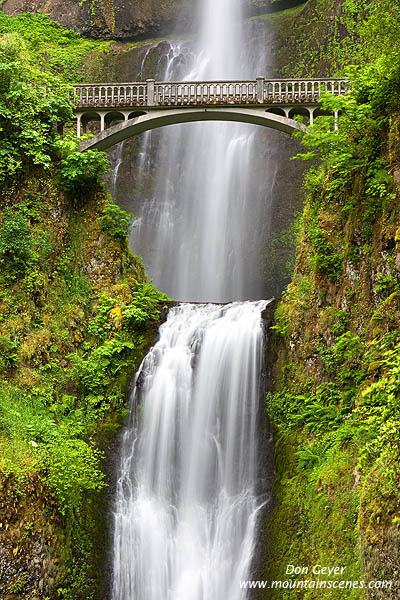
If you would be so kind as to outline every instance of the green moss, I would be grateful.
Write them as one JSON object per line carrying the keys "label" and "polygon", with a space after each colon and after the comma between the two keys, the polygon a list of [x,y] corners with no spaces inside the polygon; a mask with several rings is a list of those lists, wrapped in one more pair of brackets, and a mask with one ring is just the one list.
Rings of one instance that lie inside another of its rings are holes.
{"label": "green moss", "polygon": [[248,19],[249,21],[260,20],[260,19],[266,21],[270,24],[275,25],[289,18],[291,19],[296,17],[300,14],[304,7],[304,5],[300,5],[292,8],[287,9],[270,13],[263,14],[251,17]]}
{"label": "green moss", "polygon": [[24,13],[14,17],[0,13],[0,35],[16,33],[26,41],[29,51],[29,56],[31,63],[45,70],[49,70],[55,74],[61,75],[66,82],[77,83],[85,78],[85,64],[94,54],[100,62],[99,69],[103,58],[111,51],[111,42],[83,38],[73,31],[64,28],[53,21],[47,15],[41,14]]}

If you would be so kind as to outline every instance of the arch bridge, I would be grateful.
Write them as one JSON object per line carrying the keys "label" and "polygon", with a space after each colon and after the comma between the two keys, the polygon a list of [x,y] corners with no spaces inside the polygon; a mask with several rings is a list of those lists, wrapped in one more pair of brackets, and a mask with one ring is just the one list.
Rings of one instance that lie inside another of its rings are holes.
{"label": "arch bridge", "polygon": [[[321,112],[319,100],[326,91],[334,95],[347,95],[349,88],[348,80],[335,78],[315,79],[266,79],[259,77],[252,81],[175,82],[157,82],[151,79],[143,82],[116,84],[83,84],[74,86],[74,98],[78,137],[85,133],[90,122],[98,121],[98,133],[92,138],[81,142],[81,150],[95,149],[106,150],[115,144],[140,133],[168,125],[200,121],[225,121],[249,123],[271,128],[290,134],[313,124],[314,117]],[[304,116],[304,125],[293,119],[297,115]],[[335,127],[337,127],[337,113],[335,113]]]}

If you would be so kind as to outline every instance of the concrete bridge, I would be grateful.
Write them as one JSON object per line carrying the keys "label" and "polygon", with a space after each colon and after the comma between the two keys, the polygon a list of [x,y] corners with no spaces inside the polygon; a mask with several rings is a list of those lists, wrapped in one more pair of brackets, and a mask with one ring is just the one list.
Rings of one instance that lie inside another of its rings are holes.
{"label": "concrete bridge", "polygon": [[[157,82],[151,79],[144,82],[117,84],[83,84],[74,86],[78,137],[85,133],[90,122],[97,121],[98,133],[92,138],[81,143],[81,150],[95,149],[104,150],[132,136],[167,125],[200,121],[225,121],[249,123],[271,128],[290,134],[313,124],[314,117],[321,112],[319,100],[326,91],[334,95],[347,95],[349,87],[346,79],[265,79],[260,77],[253,81],[172,82]],[[303,125],[292,118],[297,115],[303,116]]]}

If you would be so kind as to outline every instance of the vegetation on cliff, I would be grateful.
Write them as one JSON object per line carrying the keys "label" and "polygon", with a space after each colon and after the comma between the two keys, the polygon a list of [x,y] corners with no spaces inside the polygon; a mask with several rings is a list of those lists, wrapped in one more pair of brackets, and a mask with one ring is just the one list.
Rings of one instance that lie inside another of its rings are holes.
{"label": "vegetation on cliff", "polygon": [[[340,16],[346,10],[353,9],[354,47],[359,67],[347,70],[352,80],[353,91],[348,100],[325,98],[324,103],[341,110],[339,132],[333,132],[333,118],[321,117],[303,140],[308,149],[303,158],[319,158],[320,164],[309,171],[305,180],[306,202],[301,221],[294,276],[276,312],[275,339],[278,349],[275,392],[268,395],[268,411],[277,431],[277,479],[275,487],[276,503],[266,529],[265,578],[284,579],[287,563],[311,567],[315,564],[335,564],[346,567],[344,580],[366,581],[383,580],[392,581],[392,588],[345,590],[348,598],[397,598],[400,529],[399,374],[400,355],[399,284],[400,237],[399,233],[400,59],[397,26],[400,4],[382,0],[377,4],[340,2]],[[278,591],[272,598],[298,598],[299,591]],[[337,590],[321,590],[321,598],[337,598]],[[300,592],[302,598],[314,598],[314,590]],[[317,6],[330,4],[321,0]]]}
{"label": "vegetation on cliff", "polygon": [[132,220],[111,202],[100,181],[108,166],[107,156],[97,151],[80,154],[72,137],[60,138],[56,126],[69,123],[72,113],[67,82],[71,76],[62,47],[69,35],[39,16],[34,25],[55,31],[54,46],[60,45],[58,58],[41,65],[37,63],[38,45],[51,43],[35,37],[33,27],[22,34],[6,33],[0,40],[0,182],[2,189],[0,201],[0,510],[3,529],[0,538],[0,594],[4,597],[86,599],[100,593],[100,561],[105,559],[106,529],[100,506],[106,481],[103,449],[109,446],[124,418],[127,383],[155,335],[164,297],[148,282],[139,259],[130,254],[126,241]]}

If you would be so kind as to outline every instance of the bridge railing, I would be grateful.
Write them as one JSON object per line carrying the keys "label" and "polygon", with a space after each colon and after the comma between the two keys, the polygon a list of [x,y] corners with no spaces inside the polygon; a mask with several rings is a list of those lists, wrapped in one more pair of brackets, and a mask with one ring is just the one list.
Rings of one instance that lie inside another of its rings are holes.
{"label": "bridge railing", "polygon": [[75,94],[75,103],[78,108],[83,108],[153,106],[178,106],[219,105],[233,105],[307,103],[317,103],[324,92],[329,92],[335,95],[347,95],[349,88],[348,80],[331,78],[319,79],[265,79],[260,77],[253,81],[173,82],[157,82],[153,80],[122,84],[83,84],[74,86]]}
{"label": "bridge railing", "polygon": [[180,105],[219,104],[252,104],[258,102],[257,89],[257,85],[255,81],[228,81],[224,82],[189,82],[155,83],[155,103],[162,106],[169,105]]}
{"label": "bridge railing", "polygon": [[87,85],[85,84],[73,86],[75,93],[75,102],[78,107],[98,107],[103,106],[107,107],[132,106],[142,106],[148,104],[148,87],[147,82],[136,82],[138,83],[120,84],[93,84]]}
{"label": "bridge railing", "polygon": [[312,79],[308,80],[280,80],[264,81],[264,102],[296,102],[305,103],[309,102],[313,103],[318,101],[324,93],[328,92],[334,95],[347,95],[349,88],[349,82],[344,79]]}

